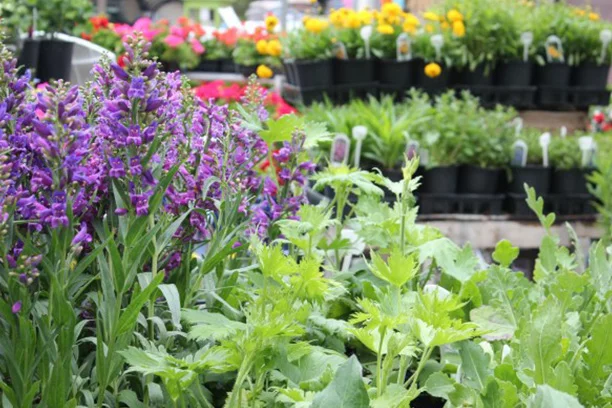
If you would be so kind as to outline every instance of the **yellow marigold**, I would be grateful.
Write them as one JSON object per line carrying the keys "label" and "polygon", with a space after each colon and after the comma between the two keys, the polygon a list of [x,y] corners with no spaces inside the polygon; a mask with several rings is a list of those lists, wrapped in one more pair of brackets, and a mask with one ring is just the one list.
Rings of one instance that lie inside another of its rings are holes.
{"label": "yellow marigold", "polygon": [[410,13],[406,13],[404,16],[404,24],[409,24],[416,27],[420,25],[420,21],[419,20],[414,14]]}
{"label": "yellow marigold", "polygon": [[316,19],[312,18],[305,22],[305,29],[310,32],[317,34],[322,32],[324,30],[329,26],[329,24],[326,20],[320,19]]}
{"label": "yellow marigold", "polygon": [[402,14],[402,9],[399,4],[392,2],[388,2],[390,3],[383,4],[381,8],[381,12],[386,15],[391,16],[398,16]]}
{"label": "yellow marigold", "polygon": [[381,24],[383,25],[378,25],[377,30],[380,34],[389,35],[393,34],[394,32],[394,27],[388,24]]}
{"label": "yellow marigold", "polygon": [[427,20],[439,22],[440,20],[440,16],[437,14],[433,12],[425,12],[423,15],[423,17]]}
{"label": "yellow marigold", "polygon": [[256,72],[257,76],[261,78],[271,78],[273,75],[273,71],[267,66],[262,64],[257,67]]}
{"label": "yellow marigold", "polygon": [[417,27],[407,22],[405,22],[402,27],[404,32],[411,34],[415,34],[417,30]]}
{"label": "yellow marigold", "polygon": [[561,54],[557,48],[553,46],[548,46],[547,50],[549,55],[553,58],[556,59],[560,58],[561,56]]}
{"label": "yellow marigold", "polygon": [[424,72],[428,77],[433,78],[437,77],[441,74],[442,70],[441,66],[438,64],[433,62],[428,64],[424,67]]}
{"label": "yellow marigold", "polygon": [[344,27],[347,28],[355,29],[361,27],[362,24],[360,19],[356,13],[352,13],[348,15],[344,21]]}
{"label": "yellow marigold", "polygon": [[362,10],[357,13],[357,14],[363,24],[367,25],[372,23],[374,17],[372,12],[368,10]]}
{"label": "yellow marigold", "polygon": [[277,17],[273,15],[268,15],[265,20],[266,29],[270,32],[274,30],[274,28],[278,25],[279,21]]}
{"label": "yellow marigold", "polygon": [[452,26],[453,32],[453,34],[457,37],[463,37],[465,34],[466,29],[464,24],[463,21],[455,21]]}
{"label": "yellow marigold", "polygon": [[453,23],[457,21],[463,21],[464,17],[463,16],[459,11],[455,9],[451,9],[447,14],[447,19],[451,22]]}
{"label": "yellow marigold", "polygon": [[282,46],[279,40],[272,40],[268,42],[267,47],[267,54],[273,56],[277,57],[281,55],[282,47]]}
{"label": "yellow marigold", "polygon": [[443,30],[448,30],[450,28],[450,24],[446,21],[443,21],[440,26]]}
{"label": "yellow marigold", "polygon": [[425,28],[426,32],[431,33],[434,31],[434,26],[431,24],[426,24]]}
{"label": "yellow marigold", "polygon": [[258,40],[256,44],[256,49],[258,53],[262,55],[266,55],[268,51],[268,42],[265,40]]}
{"label": "yellow marigold", "polygon": [[598,21],[600,19],[600,15],[596,13],[592,12],[590,12],[588,16],[591,21]]}
{"label": "yellow marigold", "polygon": [[344,16],[342,12],[338,10],[331,13],[330,14],[329,19],[332,24],[337,27],[341,27],[343,24],[344,20]]}

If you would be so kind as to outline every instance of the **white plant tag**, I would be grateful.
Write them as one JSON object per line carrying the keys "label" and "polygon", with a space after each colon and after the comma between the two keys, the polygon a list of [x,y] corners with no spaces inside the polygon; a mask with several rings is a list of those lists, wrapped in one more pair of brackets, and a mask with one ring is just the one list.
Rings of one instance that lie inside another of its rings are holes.
{"label": "white plant tag", "polygon": [[436,52],[436,59],[439,61],[441,58],[441,50],[444,44],[444,39],[442,35],[440,34],[436,34],[431,37],[430,41]]}
{"label": "white plant tag", "polygon": [[407,160],[411,160],[419,154],[419,147],[420,145],[418,141],[412,140],[408,140],[405,153]]}
{"label": "white plant tag", "polygon": [[523,127],[523,123],[524,125],[523,119],[520,117],[515,117],[511,123],[515,128],[515,136],[519,137],[518,136],[521,134]]}
{"label": "white plant tag", "polygon": [[403,33],[398,36],[396,41],[397,59],[399,61],[408,61],[412,59],[411,46],[411,40],[407,33]]}
{"label": "white plant tag", "polygon": [[341,42],[336,42],[332,44],[332,52],[335,58],[343,60],[347,60],[348,56],[345,45]]}
{"label": "white plant tag", "polygon": [[371,25],[367,25],[367,26],[362,27],[360,31],[360,35],[364,42],[366,59],[370,59],[371,58],[370,51],[370,38],[372,35],[373,29]]}
{"label": "white plant tag", "polygon": [[514,167],[525,167],[527,162],[528,152],[528,147],[524,140],[517,140],[513,145],[513,154],[511,164]]}
{"label": "white plant tag", "polygon": [[560,129],[560,137],[562,138],[566,138],[568,133],[568,130],[566,126],[562,126]]}
{"label": "white plant tag", "polygon": [[359,169],[360,164],[361,150],[363,141],[366,137],[368,132],[367,128],[364,126],[355,126],[352,130],[352,137],[356,142],[354,150],[354,167]]}
{"label": "white plant tag", "polygon": [[333,141],[331,149],[331,154],[330,161],[331,165],[336,166],[344,165],[348,163],[348,161],[350,150],[350,140],[346,134],[337,134]]}
{"label": "white plant tag", "polygon": [[581,136],[578,140],[579,147],[582,153],[582,167],[587,167],[590,161],[591,161],[591,157],[593,153],[594,146],[594,142],[593,137],[589,136]]}
{"label": "white plant tag", "polygon": [[588,164],[588,168],[595,168],[595,161],[597,154],[597,144],[594,140],[593,145],[591,151],[591,155]]}
{"label": "white plant tag", "polygon": [[542,163],[544,167],[548,167],[549,165],[549,148],[551,137],[551,133],[547,132],[541,135],[539,139],[539,144],[542,149]]}
{"label": "white plant tag", "polygon": [[526,63],[527,62],[529,58],[529,51],[530,47],[533,42],[533,33],[531,32],[523,32],[520,37],[520,40],[523,45],[523,59]]}
{"label": "white plant tag", "polygon": [[612,40],[612,31],[608,29],[605,29],[600,32],[600,40],[602,43],[602,48],[599,63],[603,64],[606,58],[607,50],[608,46]]}
{"label": "white plant tag", "polygon": [[549,63],[553,62],[558,59],[561,62],[565,62],[561,38],[557,37],[559,36],[552,35],[547,38],[545,43],[547,59]]}
{"label": "white plant tag", "polygon": [[422,166],[427,166],[429,163],[429,151],[426,149],[421,149],[420,152],[420,162]]}

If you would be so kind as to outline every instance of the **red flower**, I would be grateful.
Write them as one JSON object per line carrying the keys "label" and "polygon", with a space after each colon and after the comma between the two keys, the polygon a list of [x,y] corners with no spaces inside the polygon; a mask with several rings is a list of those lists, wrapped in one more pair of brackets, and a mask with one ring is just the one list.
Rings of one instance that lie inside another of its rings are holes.
{"label": "red flower", "polygon": [[83,32],[80,35],[82,39],[89,41],[91,41],[92,37],[93,36],[87,33]]}
{"label": "red flower", "polygon": [[597,112],[595,112],[593,116],[593,120],[597,123],[603,123],[605,119],[605,116],[603,112],[599,111]]}
{"label": "red flower", "polygon": [[128,61],[128,56],[125,54],[123,54],[117,57],[117,63],[120,67],[124,68],[126,65]]}

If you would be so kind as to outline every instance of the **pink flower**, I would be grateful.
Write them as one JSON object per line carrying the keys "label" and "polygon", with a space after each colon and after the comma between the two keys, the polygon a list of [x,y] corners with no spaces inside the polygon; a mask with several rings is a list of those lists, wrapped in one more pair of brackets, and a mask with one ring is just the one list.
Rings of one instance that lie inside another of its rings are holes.
{"label": "pink flower", "polygon": [[172,48],[176,48],[182,44],[184,43],[184,39],[181,37],[174,35],[169,35],[164,39],[164,43],[168,45],[168,46]]}
{"label": "pink flower", "polygon": [[184,38],[186,37],[186,34],[185,29],[184,31],[182,27],[175,26],[172,26],[170,29],[170,35],[172,35]]}
{"label": "pink flower", "polygon": [[115,23],[114,28],[115,33],[122,37],[123,37],[129,34],[133,31],[131,26],[128,24],[116,24]]}
{"label": "pink flower", "polygon": [[156,35],[160,33],[161,31],[162,30],[152,29],[147,29],[142,31],[143,37],[148,41],[152,41]]}
{"label": "pink flower", "polygon": [[194,38],[190,41],[191,47],[194,52],[199,55],[201,55],[204,51],[205,50],[203,46],[198,40]]}
{"label": "pink flower", "polygon": [[146,17],[142,17],[135,21],[133,25],[133,30],[136,31],[143,31],[147,30],[151,27],[152,21],[151,19]]}

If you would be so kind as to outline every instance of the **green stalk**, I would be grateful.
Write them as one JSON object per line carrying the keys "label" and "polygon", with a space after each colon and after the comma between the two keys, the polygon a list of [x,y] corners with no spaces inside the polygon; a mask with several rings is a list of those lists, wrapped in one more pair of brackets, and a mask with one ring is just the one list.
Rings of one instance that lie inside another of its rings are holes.
{"label": "green stalk", "polygon": [[234,385],[231,392],[231,396],[230,400],[228,404],[228,408],[241,408],[239,404],[241,400],[240,397],[242,386],[251,368],[251,357],[249,356],[244,359],[238,371],[237,377]]}
{"label": "green stalk", "polygon": [[417,380],[420,373],[424,367],[426,362],[428,361],[430,356],[433,351],[433,348],[427,347],[425,347],[422,357],[416,370],[411,376],[404,384],[404,387],[408,388],[412,386]]}
{"label": "green stalk", "polygon": [[386,328],[384,328],[381,334],[378,348],[377,357],[377,371],[376,375],[377,393],[378,398],[383,394],[384,390],[383,380],[384,374],[383,376],[382,361],[382,352],[383,344],[386,333]]}

